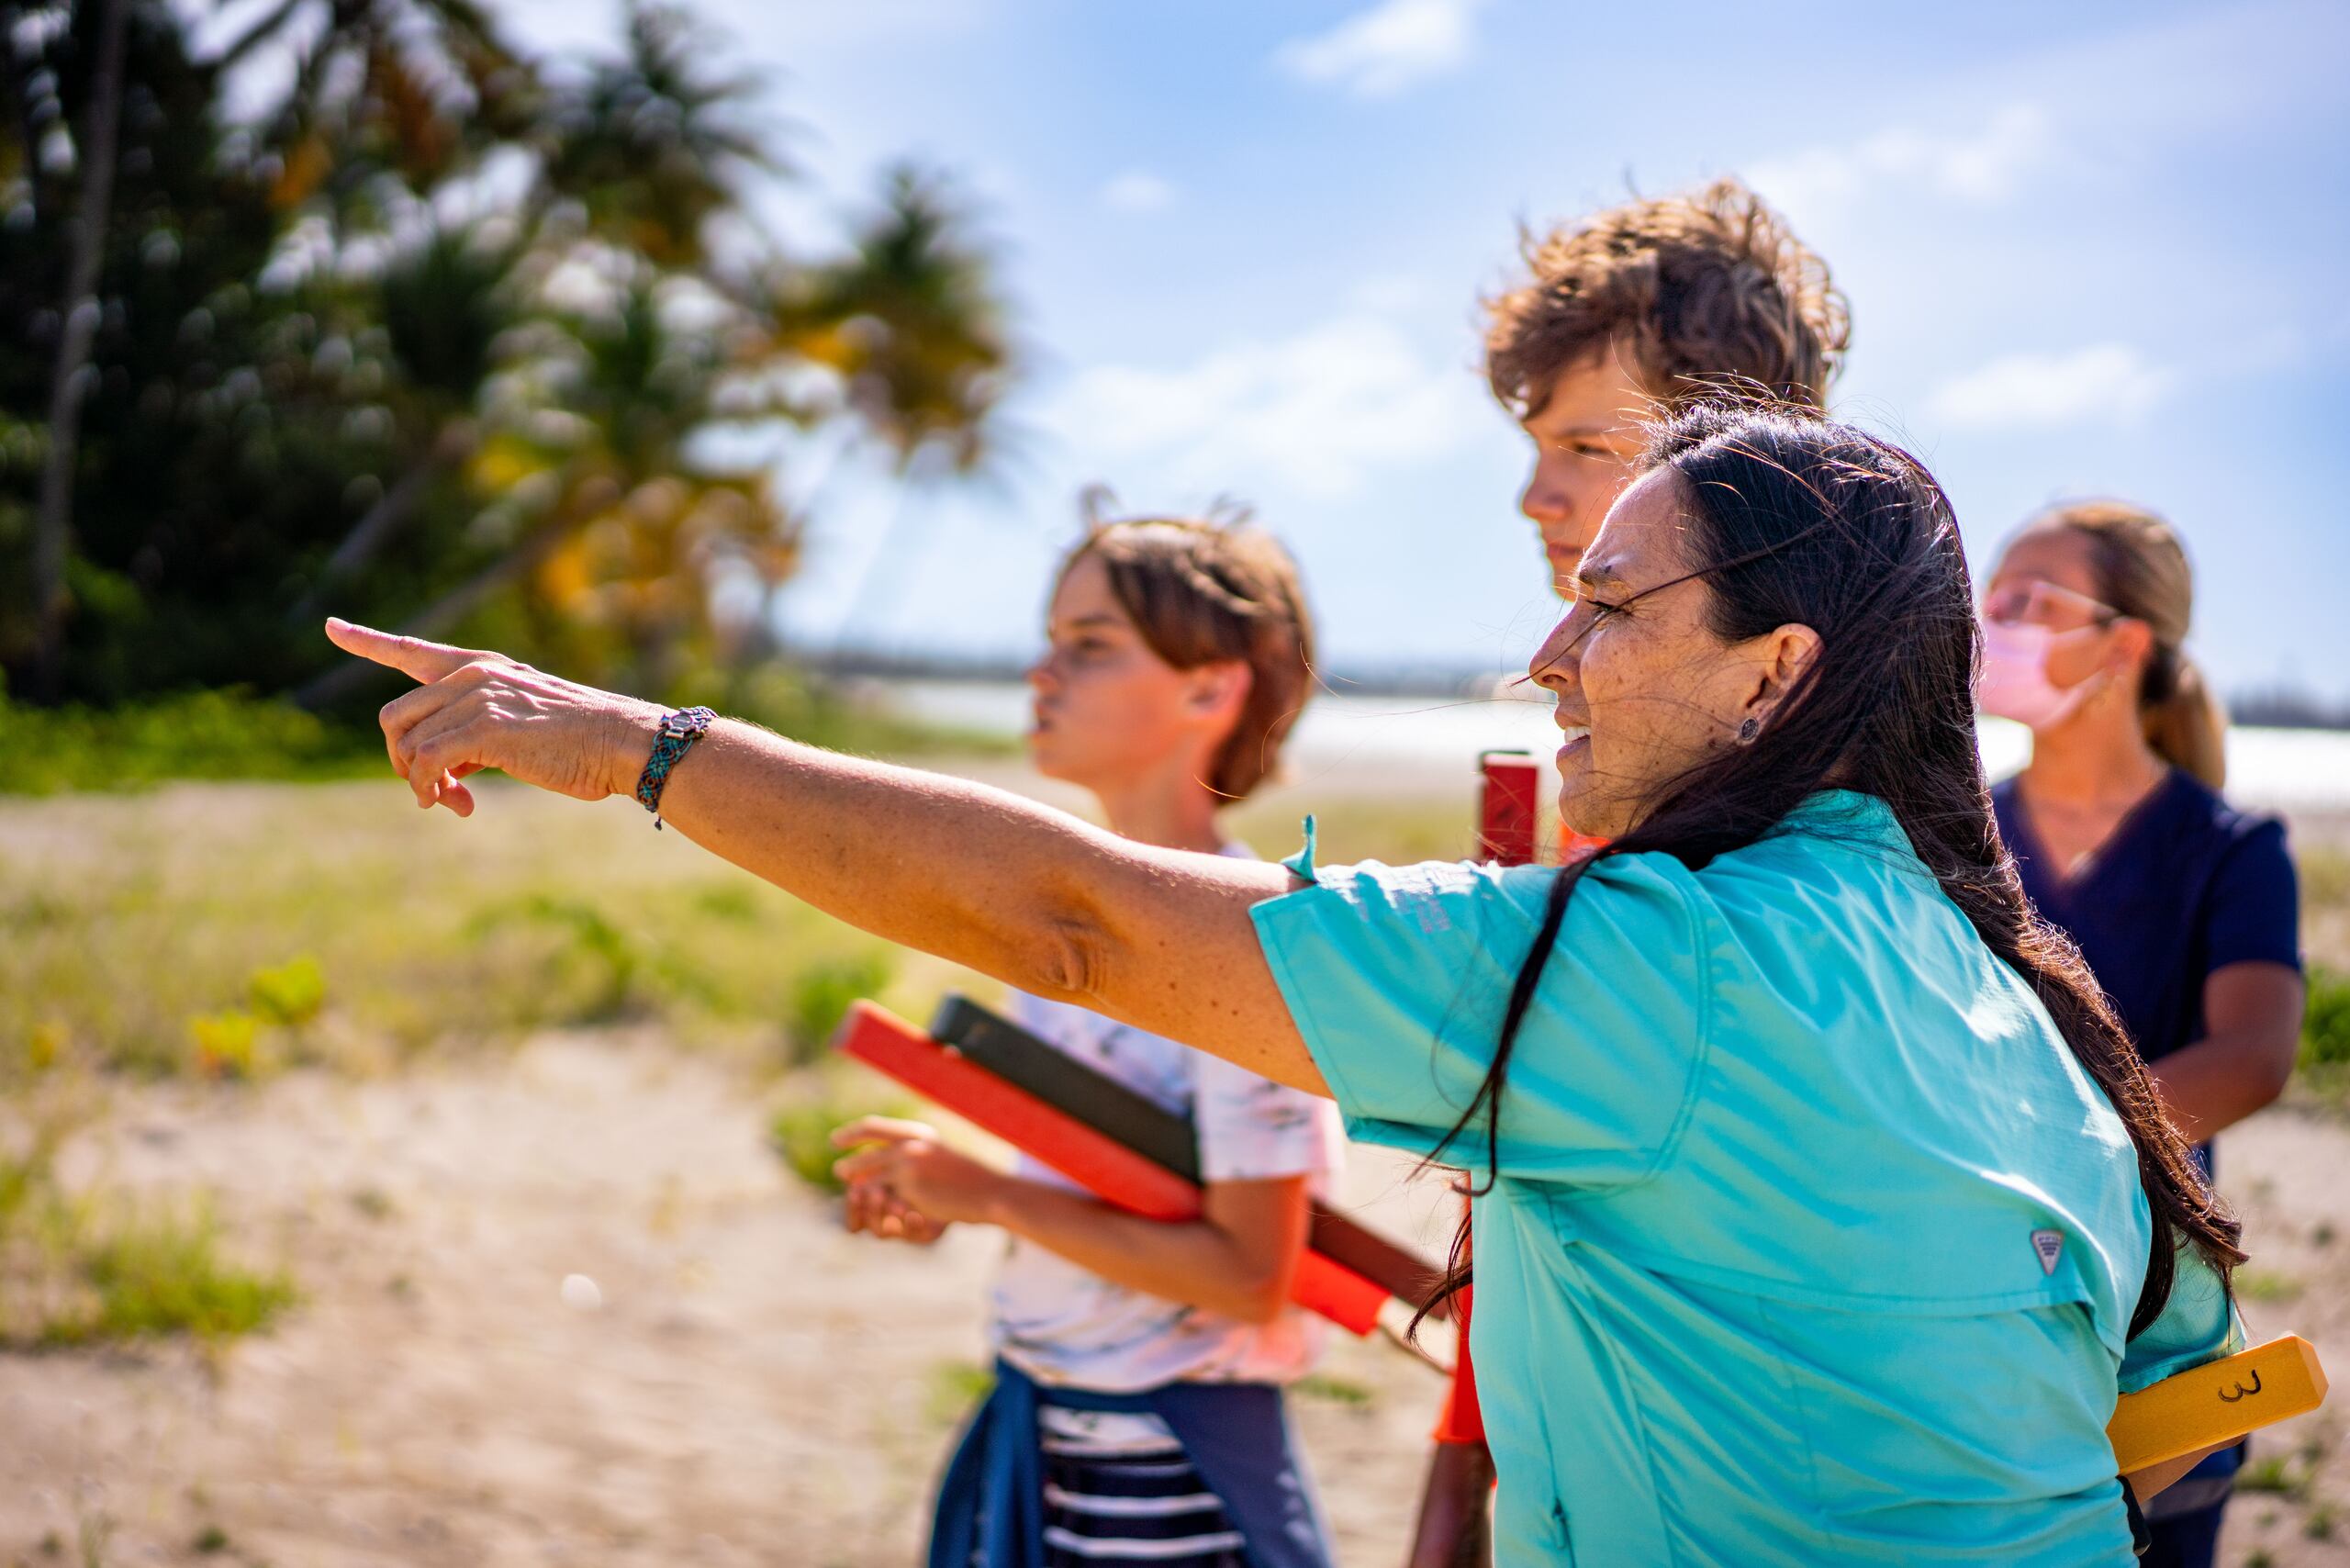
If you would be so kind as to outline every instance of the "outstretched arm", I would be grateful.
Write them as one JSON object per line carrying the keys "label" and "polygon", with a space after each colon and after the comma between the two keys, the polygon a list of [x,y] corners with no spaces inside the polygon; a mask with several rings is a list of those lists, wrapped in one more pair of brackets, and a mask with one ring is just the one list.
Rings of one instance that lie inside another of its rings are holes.
{"label": "outstretched arm", "polygon": [[[739,722],[721,721],[694,746],[668,781],[660,801],[664,820],[699,844],[830,913],[877,935],[964,964],[1043,997],[1071,1002],[1225,1058],[1270,1079],[1327,1094],[1258,946],[1248,909],[1292,884],[1281,867],[1137,845],[1009,792],[934,774],[830,754]],[[580,800],[631,793],[653,745],[663,708],[550,676],[499,655],[399,637],[334,621],[327,633],[342,649],[400,670],[423,684],[382,711],[388,754],[423,807],[439,803],[469,816],[476,803],[461,779],[486,767]]]}

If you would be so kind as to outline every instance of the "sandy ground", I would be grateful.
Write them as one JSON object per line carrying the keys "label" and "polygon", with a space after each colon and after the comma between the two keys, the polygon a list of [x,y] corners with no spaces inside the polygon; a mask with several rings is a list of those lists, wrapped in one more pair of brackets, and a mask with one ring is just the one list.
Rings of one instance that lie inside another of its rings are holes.
{"label": "sandy ground", "polygon": [[[122,1091],[106,1127],[73,1150],[68,1175],[125,1187],[210,1188],[247,1256],[285,1261],[308,1295],[285,1326],[212,1359],[192,1349],[0,1357],[0,1562],[242,1562],[303,1568],[403,1564],[782,1564],[804,1568],[911,1562],[958,1398],[952,1372],[980,1355],[975,1307],[993,1249],[983,1234],[959,1234],[925,1254],[841,1236],[829,1204],[795,1184],[762,1146],[758,1099],[721,1061],[608,1036],[543,1037],[520,1052],[368,1081],[299,1076],[242,1092],[175,1086]],[[2298,1295],[2251,1305],[2256,1338],[2290,1327],[2349,1368],[2350,1129],[2273,1112],[2230,1136],[2222,1158],[2265,1268],[2299,1282]],[[1393,1563],[1416,1496],[1435,1375],[1387,1345],[1346,1341],[1325,1368],[1364,1397],[1301,1399],[1305,1436],[1351,1568]],[[2350,1550],[2308,1536],[2309,1506],[2266,1495],[2239,1503],[2229,1561],[2301,1564],[2350,1560]],[[1358,1152],[1347,1194],[1394,1228],[1427,1235],[1443,1195],[1372,1151]],[[2323,1416],[2277,1439],[2280,1454],[2317,1436],[2328,1451],[2317,1495],[2350,1504],[2350,1471]],[[600,1305],[566,1305],[561,1282],[573,1273],[596,1281]]]}
{"label": "sandy ground", "polygon": [[[105,1538],[106,1563],[262,1561],[285,1568],[549,1563],[865,1565],[914,1561],[927,1493],[962,1398],[950,1370],[981,1356],[976,1308],[993,1252],[985,1234],[956,1235],[927,1254],[842,1236],[831,1204],[795,1183],[763,1146],[756,1101],[717,1062],[605,1038],[543,1038],[517,1056],[366,1082],[300,1077],[240,1094],[176,1088],[125,1092],[104,1136],[76,1149],[68,1179],[213,1190],[246,1256],[285,1260],[308,1298],[285,1325],[211,1360],[191,1349],[0,1357],[0,1563],[78,1560],[84,1533]],[[1326,1369],[1368,1391],[1370,1402],[1308,1401],[1304,1416],[1353,1562],[1382,1562],[1404,1528],[1436,1376],[1390,1346],[1347,1343]],[[1401,1193],[1390,1165],[1366,1154],[1350,1179],[1403,1223],[1441,1196],[1429,1184]],[[566,1305],[561,1282],[574,1273],[596,1282],[600,1306]],[[207,1529],[226,1538],[225,1551],[195,1550]]]}

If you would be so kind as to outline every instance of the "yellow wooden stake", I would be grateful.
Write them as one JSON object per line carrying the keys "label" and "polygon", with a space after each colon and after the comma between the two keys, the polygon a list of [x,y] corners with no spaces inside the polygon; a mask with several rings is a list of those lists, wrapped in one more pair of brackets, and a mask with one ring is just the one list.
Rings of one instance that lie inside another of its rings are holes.
{"label": "yellow wooden stake", "polygon": [[2249,1431],[2313,1410],[2323,1401],[2329,1384],[2313,1346],[2299,1337],[2288,1335],[2231,1357],[2171,1376],[2138,1393],[2121,1395],[2107,1429],[2121,1474],[2129,1474],[2232,1442]]}

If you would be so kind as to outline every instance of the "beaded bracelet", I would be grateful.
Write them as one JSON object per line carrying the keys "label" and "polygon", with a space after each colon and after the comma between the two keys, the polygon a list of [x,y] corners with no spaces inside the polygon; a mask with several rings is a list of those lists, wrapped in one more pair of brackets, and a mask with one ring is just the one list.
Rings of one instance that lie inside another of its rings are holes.
{"label": "beaded bracelet", "polygon": [[656,831],[664,825],[659,815],[659,801],[669,775],[678,762],[714,721],[716,714],[708,707],[697,706],[670,712],[662,720],[652,752],[635,789],[635,800],[654,815]]}

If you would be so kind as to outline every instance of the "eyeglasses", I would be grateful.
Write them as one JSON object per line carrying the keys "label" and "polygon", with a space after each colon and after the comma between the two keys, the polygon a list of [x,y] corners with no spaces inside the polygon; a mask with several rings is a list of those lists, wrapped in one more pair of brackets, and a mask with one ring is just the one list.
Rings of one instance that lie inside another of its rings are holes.
{"label": "eyeglasses", "polygon": [[2126,617],[2123,612],[2091,597],[2042,579],[2021,579],[1994,586],[1985,596],[1980,610],[1985,622],[2001,624],[2034,624],[2060,631],[2092,626],[2103,627]]}

